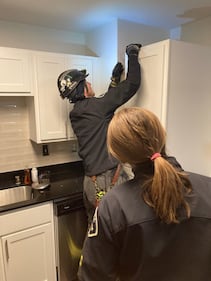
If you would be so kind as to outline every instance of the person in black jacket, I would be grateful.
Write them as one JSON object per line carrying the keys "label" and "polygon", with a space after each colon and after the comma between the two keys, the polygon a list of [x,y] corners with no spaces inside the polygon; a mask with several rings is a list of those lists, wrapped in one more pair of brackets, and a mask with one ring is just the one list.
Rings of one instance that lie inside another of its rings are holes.
{"label": "person in black jacket", "polygon": [[[166,140],[166,133],[157,117],[151,112],[142,108],[133,107],[123,109],[116,113],[110,123],[108,130],[108,149],[113,156],[122,162],[131,163],[135,175],[133,179],[115,187],[103,197],[96,211],[83,248],[78,276],[80,281],[186,281],[205,281],[210,280],[211,272],[210,260],[211,256],[211,178],[197,174],[183,171],[174,158],[168,157],[165,150]],[[193,161],[197,161],[194,157],[193,149]]]}
{"label": "person in black jacket", "polygon": [[126,53],[128,56],[128,72],[125,80],[120,81],[123,68],[122,63],[117,63],[113,70],[111,82],[108,91],[102,96],[97,99],[90,83],[85,79],[88,75],[85,70],[80,71],[76,69],[68,70],[62,73],[58,79],[58,85],[61,97],[69,99],[70,102],[74,103],[74,107],[70,114],[70,118],[73,130],[77,137],[79,146],[79,155],[83,161],[85,170],[84,187],[84,201],[88,216],[88,221],[90,225],[97,204],[101,198],[114,184],[123,182],[127,179],[127,175],[120,166],[118,161],[112,157],[108,155],[106,140],[107,128],[117,108],[127,102],[139,89],[141,81],[141,71],[138,57],[141,46],[140,44],[131,44],[126,47]]}

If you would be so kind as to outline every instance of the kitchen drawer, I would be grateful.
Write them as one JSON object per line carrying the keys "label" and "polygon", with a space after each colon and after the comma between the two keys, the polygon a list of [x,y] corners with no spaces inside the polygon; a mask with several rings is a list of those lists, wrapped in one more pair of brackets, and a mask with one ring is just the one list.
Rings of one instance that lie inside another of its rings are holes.
{"label": "kitchen drawer", "polygon": [[4,212],[0,214],[0,236],[6,235],[15,232],[32,227],[49,222],[53,222],[53,206],[51,202],[46,203],[23,208],[7,212]]}

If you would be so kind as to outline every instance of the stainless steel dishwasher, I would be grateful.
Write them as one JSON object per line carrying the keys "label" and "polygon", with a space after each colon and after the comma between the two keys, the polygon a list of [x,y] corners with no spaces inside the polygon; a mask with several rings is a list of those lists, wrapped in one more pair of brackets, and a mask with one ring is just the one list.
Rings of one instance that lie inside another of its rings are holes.
{"label": "stainless steel dishwasher", "polygon": [[79,261],[84,240],[87,230],[87,218],[84,207],[83,202],[82,194],[77,194],[67,198],[63,199],[54,201],[55,223],[56,252],[57,272],[57,277],[58,281],[76,281]]}

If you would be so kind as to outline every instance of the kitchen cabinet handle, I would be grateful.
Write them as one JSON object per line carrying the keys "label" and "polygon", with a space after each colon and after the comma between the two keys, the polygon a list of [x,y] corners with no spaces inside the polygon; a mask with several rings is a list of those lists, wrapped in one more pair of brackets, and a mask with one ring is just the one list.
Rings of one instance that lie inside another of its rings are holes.
{"label": "kitchen cabinet handle", "polygon": [[8,243],[6,239],[5,244],[5,250],[7,262],[9,259],[9,252]]}
{"label": "kitchen cabinet handle", "polygon": [[64,206],[64,210],[66,210],[70,209],[70,205],[66,206]]}

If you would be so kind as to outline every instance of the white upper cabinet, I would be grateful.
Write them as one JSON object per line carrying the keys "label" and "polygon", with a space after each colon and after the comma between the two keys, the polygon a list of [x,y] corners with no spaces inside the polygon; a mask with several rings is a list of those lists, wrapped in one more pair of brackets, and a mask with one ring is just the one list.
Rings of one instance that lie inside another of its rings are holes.
{"label": "white upper cabinet", "polygon": [[85,79],[91,83],[93,83],[93,76],[92,78],[93,70],[93,58],[89,57],[69,55],[68,58],[68,68],[70,69],[74,69],[83,70],[85,69],[87,74],[89,74],[89,76]]}
{"label": "white upper cabinet", "polygon": [[64,71],[68,69],[86,69],[88,74],[87,80],[91,83],[93,88],[96,92],[101,94],[100,89],[101,85],[99,59],[95,57],[74,55],[18,49],[14,48],[6,48],[0,47],[0,96],[27,96],[27,102],[29,115],[30,139],[37,143],[45,143],[65,141],[77,139],[73,132],[69,118],[69,113],[73,106],[67,99],[63,100],[60,96],[57,84],[58,76]]}
{"label": "white upper cabinet", "polygon": [[29,111],[30,139],[37,143],[47,143],[71,140],[76,138],[73,132],[69,118],[69,112],[73,109],[73,104],[70,104],[68,100],[61,99],[57,85],[58,76],[64,71],[68,69],[86,69],[89,75],[87,78],[96,92],[101,94],[100,89],[100,74],[99,59],[95,57],[74,55],[46,52],[0,47],[0,96],[27,96],[27,102]]}
{"label": "white upper cabinet", "polygon": [[[94,90],[97,89],[97,80],[99,83],[99,77],[97,76],[97,72],[99,76],[99,69],[98,64],[99,60],[97,58],[93,57],[82,56],[74,55],[68,55],[67,60],[68,65],[68,69],[74,69],[83,70],[85,69],[87,74],[89,74],[86,80],[91,83],[92,86]],[[73,139],[77,139],[74,133],[70,122],[69,115],[70,112],[73,108],[74,104],[68,102],[67,100],[67,117],[66,121],[67,127],[67,139],[69,140]],[[95,76],[96,80],[92,78]]]}
{"label": "white upper cabinet", "polygon": [[[68,68],[66,69],[74,69],[83,70],[85,69],[87,74],[89,74],[90,75],[86,78],[92,85],[93,83],[92,75],[93,77],[94,58],[90,57],[81,56],[73,55],[68,55],[67,58],[67,64]],[[69,115],[70,112],[73,108],[74,104],[71,103],[70,104],[68,100],[66,101],[67,105],[67,116],[66,120],[67,128],[67,140],[76,139],[76,137],[74,133],[70,122]]]}
{"label": "white upper cabinet", "polygon": [[[60,73],[66,69],[66,59],[64,55],[47,53],[34,53],[35,85],[35,90],[34,103],[32,103],[31,107],[35,107],[35,112],[33,113],[35,118],[35,123],[30,126],[32,140],[38,142],[46,142],[58,140],[66,140],[67,131],[66,133],[67,112],[66,103],[62,99],[59,94],[57,86],[57,79]],[[33,120],[33,116],[29,119]]]}
{"label": "white upper cabinet", "polygon": [[88,76],[86,79],[87,81],[91,83],[92,87],[96,94],[96,96],[100,95],[104,92],[102,92],[101,73],[103,73],[101,70],[101,62],[99,58],[97,57],[86,56],[72,55],[68,55],[68,69],[76,69],[81,70],[86,69]]}
{"label": "white upper cabinet", "polygon": [[34,58],[34,70],[35,74],[34,89],[34,98],[29,98],[28,102],[30,118],[30,138],[37,143],[47,143],[77,139],[73,132],[69,118],[69,112],[73,109],[73,104],[70,104],[68,100],[61,98],[57,85],[58,76],[64,71],[68,69],[80,69],[78,70],[86,69],[89,74],[87,78],[88,81],[93,84],[93,72],[97,72],[96,67],[98,66],[94,63],[98,60],[95,58],[83,56],[69,55],[56,53],[40,52],[36,52],[33,54]]}
{"label": "white upper cabinet", "polygon": [[132,99],[128,101],[125,106],[140,106],[148,109],[152,111],[159,117],[165,127],[166,121],[166,110],[167,88],[168,64],[168,43],[165,41],[161,43],[157,43],[143,47],[142,48],[139,55],[139,59],[141,66],[141,87],[137,93]]}
{"label": "white upper cabinet", "polygon": [[138,93],[129,101],[128,106],[142,106],[154,112],[160,119],[167,132],[167,147],[169,154],[174,155],[182,165],[185,170],[203,174],[211,177],[211,132],[210,128],[211,120],[211,93],[210,95],[211,83],[210,75],[211,69],[211,48],[179,41],[171,40],[165,40],[163,41],[142,47],[140,54],[140,60],[142,71],[142,80],[141,87]]}
{"label": "white upper cabinet", "polygon": [[16,96],[20,95],[22,96],[31,94],[31,78],[32,80],[31,71],[31,55],[30,51],[13,48],[8,48],[0,47],[0,96]]}

